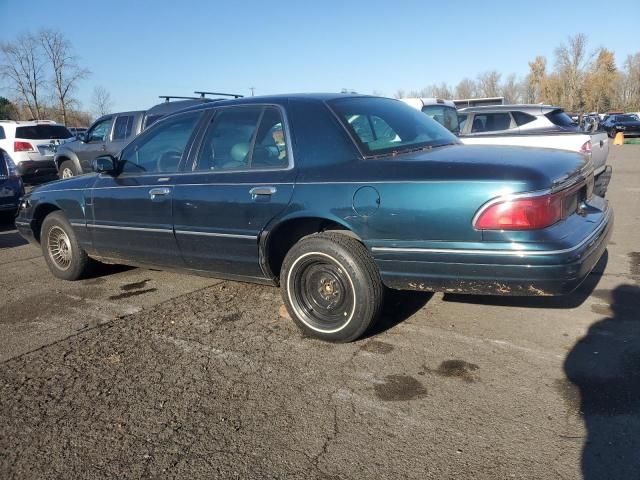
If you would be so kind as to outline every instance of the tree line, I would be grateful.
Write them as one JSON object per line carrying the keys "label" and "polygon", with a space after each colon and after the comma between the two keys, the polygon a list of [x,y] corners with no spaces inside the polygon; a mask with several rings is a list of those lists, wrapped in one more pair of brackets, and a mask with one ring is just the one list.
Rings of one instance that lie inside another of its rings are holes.
{"label": "tree line", "polygon": [[478,97],[505,97],[505,103],[542,103],[562,106],[568,111],[577,113],[596,112],[601,113],[614,110],[629,111],[640,111],[640,52],[627,56],[620,70],[617,66],[614,52],[606,48],[589,49],[587,36],[583,34],[576,34],[556,48],[551,64],[544,56],[538,56],[528,63],[530,69],[524,78],[518,79],[514,73],[504,77],[497,69],[481,73],[474,78],[464,78],[454,87],[444,83],[430,85],[420,90],[396,90],[395,98],[418,97],[435,97],[449,99],[462,99]]}
{"label": "tree line", "polygon": [[91,102],[90,111],[86,111],[75,95],[79,84],[90,76],[91,72],[82,66],[70,42],[59,30],[43,29],[35,33],[28,32],[20,35],[13,41],[0,43],[0,79],[9,93],[7,98],[0,96],[0,119],[51,119],[70,126],[88,125],[94,117],[107,113],[113,107],[109,92],[103,87],[95,86]]}

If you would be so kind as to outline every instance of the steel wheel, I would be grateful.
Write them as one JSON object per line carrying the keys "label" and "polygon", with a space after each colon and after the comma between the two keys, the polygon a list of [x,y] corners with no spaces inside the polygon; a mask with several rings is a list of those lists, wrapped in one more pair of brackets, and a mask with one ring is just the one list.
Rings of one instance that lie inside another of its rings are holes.
{"label": "steel wheel", "polygon": [[290,269],[288,278],[290,297],[290,302],[298,317],[311,329],[325,333],[334,333],[346,327],[353,316],[356,301],[353,283],[346,271],[339,262],[330,256],[319,252],[314,252],[299,257]]}
{"label": "steel wheel", "polygon": [[61,175],[63,179],[74,177],[75,175],[72,169],[68,167],[66,167],[62,169],[62,175]]}
{"label": "steel wheel", "polygon": [[72,251],[70,239],[65,231],[58,226],[54,226],[48,231],[47,244],[47,250],[50,258],[59,270],[68,270],[72,261]]}

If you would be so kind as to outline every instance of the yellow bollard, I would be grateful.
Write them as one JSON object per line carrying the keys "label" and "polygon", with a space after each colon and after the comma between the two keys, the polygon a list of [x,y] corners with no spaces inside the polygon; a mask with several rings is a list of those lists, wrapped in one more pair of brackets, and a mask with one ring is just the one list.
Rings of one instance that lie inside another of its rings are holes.
{"label": "yellow bollard", "polygon": [[615,136],[615,138],[613,144],[616,145],[623,145],[624,143],[624,136],[623,132],[618,132]]}

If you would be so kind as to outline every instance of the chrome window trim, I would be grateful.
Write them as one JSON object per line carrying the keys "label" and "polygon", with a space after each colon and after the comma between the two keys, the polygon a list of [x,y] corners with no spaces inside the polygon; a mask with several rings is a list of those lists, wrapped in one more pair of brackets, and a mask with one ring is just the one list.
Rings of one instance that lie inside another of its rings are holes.
{"label": "chrome window trim", "polygon": [[370,251],[375,252],[398,253],[442,253],[465,254],[492,255],[513,256],[517,256],[521,257],[533,255],[533,256],[562,254],[569,253],[578,249],[591,241],[603,231],[609,224],[611,214],[610,209],[606,209],[606,216],[596,230],[576,245],[565,249],[549,250],[489,250],[477,249],[417,248],[387,247],[372,247]]}

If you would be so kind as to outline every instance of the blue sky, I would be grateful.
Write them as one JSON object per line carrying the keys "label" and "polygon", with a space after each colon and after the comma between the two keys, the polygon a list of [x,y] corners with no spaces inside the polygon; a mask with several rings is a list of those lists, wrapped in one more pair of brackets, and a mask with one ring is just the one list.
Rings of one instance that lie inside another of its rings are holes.
{"label": "blue sky", "polygon": [[582,32],[588,35],[591,48],[604,46],[615,51],[619,66],[628,54],[640,51],[639,9],[637,1],[537,1],[533,2],[503,1],[368,1],[346,0],[243,2],[194,0],[122,1],[93,2],[64,0],[0,0],[0,41],[12,41],[19,33],[43,27],[61,29],[72,43],[83,65],[93,72],[80,86],[76,95],[87,107],[94,85],[102,85],[111,92],[115,110],[139,109],[155,104],[159,94],[186,95],[197,89],[249,93],[248,87],[256,87],[256,94],[352,89],[362,93],[377,92],[391,96],[398,88],[417,89],[440,81],[455,85],[459,80],[492,69],[524,76],[533,57],[544,54],[551,61],[554,49],[570,35]]}

